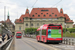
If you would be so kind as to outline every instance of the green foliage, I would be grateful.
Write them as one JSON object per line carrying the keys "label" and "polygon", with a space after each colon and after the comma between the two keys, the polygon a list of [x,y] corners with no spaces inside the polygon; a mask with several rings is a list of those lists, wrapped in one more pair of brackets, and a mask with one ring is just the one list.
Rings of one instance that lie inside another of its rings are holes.
{"label": "green foliage", "polygon": [[38,29],[36,28],[26,28],[25,31],[26,34],[32,34],[38,31],[35,31]]}
{"label": "green foliage", "polygon": [[67,33],[63,33],[63,37],[75,37],[75,33],[71,33],[65,32]]}
{"label": "green foliage", "polygon": [[69,33],[75,32],[75,28],[65,28],[67,29],[63,28],[63,32],[65,33],[67,31],[71,32]]}

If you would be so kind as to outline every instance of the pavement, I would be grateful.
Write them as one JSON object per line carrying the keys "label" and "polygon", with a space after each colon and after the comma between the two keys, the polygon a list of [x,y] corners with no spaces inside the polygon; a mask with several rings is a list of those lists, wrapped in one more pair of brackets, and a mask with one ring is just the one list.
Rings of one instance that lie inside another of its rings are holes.
{"label": "pavement", "polygon": [[41,42],[37,42],[36,39],[28,38],[25,37],[20,39],[15,39],[15,50],[60,50],[60,49],[53,47],[52,47]]}
{"label": "pavement", "polygon": [[45,44],[42,42],[37,42],[37,40],[33,38],[22,37],[21,39],[16,39],[15,37],[15,50],[75,50],[75,46],[71,45],[61,44],[63,43],[55,44],[49,43]]}

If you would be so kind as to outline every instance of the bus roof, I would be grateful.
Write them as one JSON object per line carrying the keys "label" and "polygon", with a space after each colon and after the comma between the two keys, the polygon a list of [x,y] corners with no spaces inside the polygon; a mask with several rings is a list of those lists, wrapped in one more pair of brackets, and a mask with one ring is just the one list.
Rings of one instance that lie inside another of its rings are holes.
{"label": "bus roof", "polygon": [[38,31],[42,29],[42,30],[47,29],[48,26],[61,26],[61,24],[57,25],[58,24],[45,24],[41,26],[36,30]]}
{"label": "bus roof", "polygon": [[47,29],[48,25],[49,24],[45,24],[41,26],[36,30],[38,31],[42,29]]}
{"label": "bus roof", "polygon": [[20,32],[15,32],[18,33],[22,33]]}

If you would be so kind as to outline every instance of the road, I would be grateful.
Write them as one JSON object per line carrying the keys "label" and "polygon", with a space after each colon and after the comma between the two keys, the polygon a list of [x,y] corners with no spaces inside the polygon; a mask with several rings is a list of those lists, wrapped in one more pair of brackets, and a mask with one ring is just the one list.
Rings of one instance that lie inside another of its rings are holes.
{"label": "road", "polygon": [[15,50],[75,50],[75,47],[70,45],[60,44],[49,44],[51,43],[45,44],[41,42],[37,42],[36,39],[23,37],[24,38],[19,39],[15,39]]}

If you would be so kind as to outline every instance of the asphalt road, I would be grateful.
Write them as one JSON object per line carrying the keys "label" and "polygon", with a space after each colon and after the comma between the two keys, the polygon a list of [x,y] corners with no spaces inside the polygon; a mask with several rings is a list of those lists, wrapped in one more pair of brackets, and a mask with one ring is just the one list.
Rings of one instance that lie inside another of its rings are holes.
{"label": "asphalt road", "polygon": [[31,38],[27,38],[25,37],[20,39],[15,39],[15,50],[75,50],[75,46],[68,45],[62,44],[49,44],[51,43],[45,44],[41,42],[37,42],[36,39]]}

